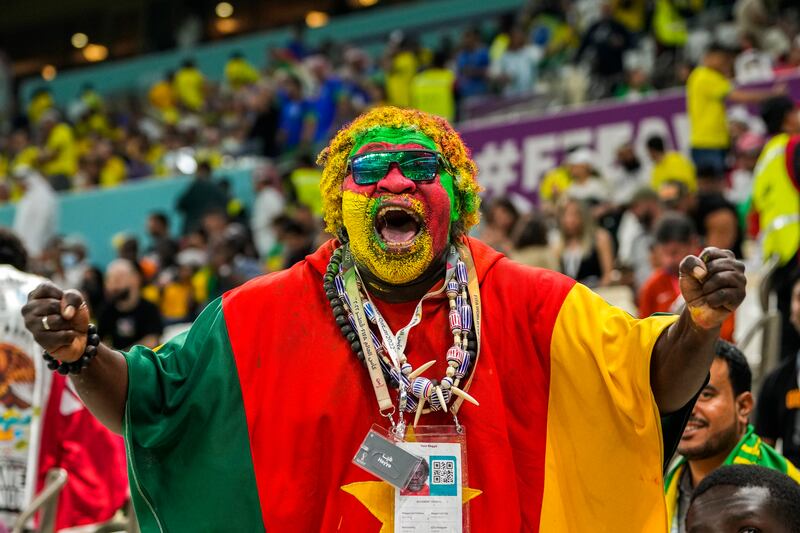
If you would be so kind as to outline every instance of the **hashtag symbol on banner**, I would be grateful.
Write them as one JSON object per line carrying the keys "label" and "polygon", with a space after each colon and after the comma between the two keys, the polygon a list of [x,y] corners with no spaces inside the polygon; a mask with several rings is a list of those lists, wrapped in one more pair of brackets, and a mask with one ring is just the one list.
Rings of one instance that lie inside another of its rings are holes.
{"label": "hashtag symbol on banner", "polygon": [[520,152],[514,140],[506,140],[500,146],[495,142],[489,142],[484,145],[474,158],[481,174],[481,182],[489,193],[496,194],[504,194],[509,187],[518,182],[518,173],[515,168],[520,161]]}

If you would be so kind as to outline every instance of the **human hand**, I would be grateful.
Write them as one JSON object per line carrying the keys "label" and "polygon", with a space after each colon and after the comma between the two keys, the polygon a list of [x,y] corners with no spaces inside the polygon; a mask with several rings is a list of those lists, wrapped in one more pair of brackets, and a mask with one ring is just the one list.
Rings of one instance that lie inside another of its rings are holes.
{"label": "human hand", "polygon": [[75,290],[63,291],[49,281],[41,284],[28,295],[28,302],[22,307],[22,314],[27,328],[33,335],[37,343],[56,359],[65,362],[77,361],[83,354],[86,348],[89,319],[88,307],[81,294]]}
{"label": "human hand", "polygon": [[692,321],[698,326],[704,329],[712,329],[720,326],[742,302],[745,296],[746,279],[744,275],[744,264],[736,259],[732,251],[709,247],[703,250],[699,256],[688,256],[681,262],[679,270],[680,289]]}

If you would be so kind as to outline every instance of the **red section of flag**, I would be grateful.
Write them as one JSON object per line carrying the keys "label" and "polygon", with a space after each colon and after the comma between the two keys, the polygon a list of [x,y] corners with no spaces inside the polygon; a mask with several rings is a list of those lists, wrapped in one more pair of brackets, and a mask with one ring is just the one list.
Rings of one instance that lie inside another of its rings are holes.
{"label": "red section of flag", "polygon": [[[271,530],[379,531],[380,524],[357,499],[341,490],[342,485],[375,479],[350,463],[371,424],[387,422],[377,414],[377,405],[367,375],[339,331],[322,288],[322,276],[333,248],[329,243],[287,272],[260,278],[223,296],[223,309],[241,387],[265,529]],[[562,304],[574,282],[558,274],[518,266],[478,241],[469,240],[481,286],[483,339],[477,375],[469,392],[481,402],[480,408],[465,403],[458,416],[467,429],[469,486],[484,492],[470,503],[471,527],[476,530],[519,531],[522,527],[538,529],[543,494],[552,330]],[[425,301],[423,323],[411,332],[406,353],[414,367],[434,358],[438,361],[427,374],[444,376],[444,355],[453,338],[448,334],[448,307],[443,300]],[[394,330],[407,323],[415,304],[379,304],[379,308]],[[449,416],[440,413],[423,416],[424,424],[453,424]]]}

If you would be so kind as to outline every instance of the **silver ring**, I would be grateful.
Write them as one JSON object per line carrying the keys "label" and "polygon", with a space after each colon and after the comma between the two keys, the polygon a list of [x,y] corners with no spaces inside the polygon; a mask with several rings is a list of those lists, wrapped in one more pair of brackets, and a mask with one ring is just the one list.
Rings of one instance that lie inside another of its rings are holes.
{"label": "silver ring", "polygon": [[49,331],[51,329],[48,323],[48,316],[43,316],[42,319],[42,325],[44,329],[44,330]]}

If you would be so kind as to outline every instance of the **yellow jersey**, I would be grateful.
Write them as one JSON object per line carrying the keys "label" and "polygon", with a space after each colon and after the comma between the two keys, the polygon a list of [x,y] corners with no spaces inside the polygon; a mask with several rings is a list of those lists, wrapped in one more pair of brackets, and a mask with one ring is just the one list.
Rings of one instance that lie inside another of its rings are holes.
{"label": "yellow jersey", "polygon": [[677,181],[685,184],[691,193],[697,190],[696,172],[693,163],[687,158],[679,152],[672,151],[666,153],[660,161],[654,165],[651,175],[651,185],[653,189],[657,191],[664,184],[670,181]]}
{"label": "yellow jersey", "polygon": [[194,111],[198,111],[204,106],[205,100],[205,79],[203,75],[197,68],[191,67],[184,67],[177,71],[174,78],[173,87],[179,101],[188,108]]}
{"label": "yellow jersey", "polygon": [[690,73],[686,86],[686,93],[687,109],[690,127],[690,144],[691,148],[708,149],[725,149],[729,147],[730,141],[726,116],[725,99],[733,88],[731,82],[720,72],[705,66],[698,66]]}
{"label": "yellow jersey", "polygon": [[415,108],[444,118],[451,122],[455,119],[455,101],[454,94],[455,74],[447,69],[431,68],[418,74],[413,78],[411,88],[411,105]]}
{"label": "yellow jersey", "polygon": [[540,200],[548,202],[553,202],[557,201],[561,194],[568,189],[572,182],[572,178],[564,166],[560,166],[546,173],[539,188],[539,196]]}
{"label": "yellow jersey", "polygon": [[43,164],[41,169],[43,173],[49,176],[58,175],[63,175],[71,178],[77,172],[78,166],[78,155],[77,144],[71,127],[65,123],[59,123],[53,127],[48,136],[45,146],[46,150],[55,154],[53,159]]}

